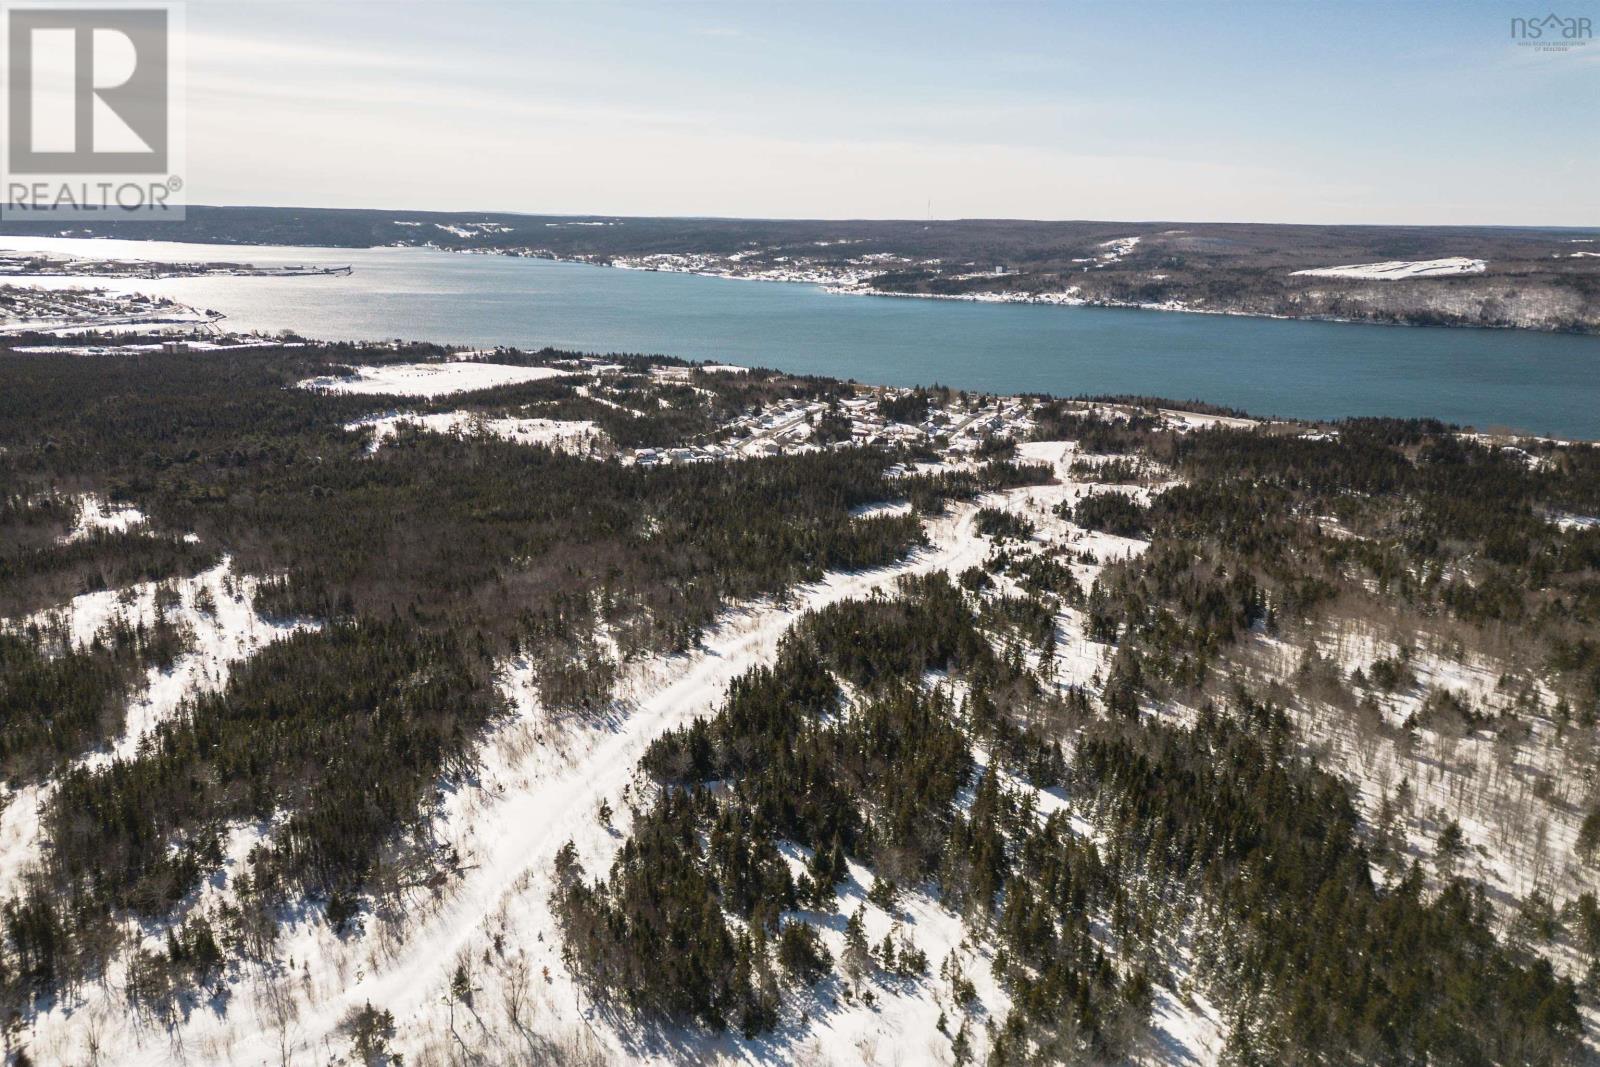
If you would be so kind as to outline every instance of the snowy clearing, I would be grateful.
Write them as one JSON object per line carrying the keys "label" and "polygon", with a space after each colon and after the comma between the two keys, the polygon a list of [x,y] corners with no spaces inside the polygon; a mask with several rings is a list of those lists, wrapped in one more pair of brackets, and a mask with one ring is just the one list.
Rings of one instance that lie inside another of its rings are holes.
{"label": "snowy clearing", "polygon": [[1095,257],[1097,266],[1106,266],[1120,261],[1133,251],[1142,240],[1142,236],[1131,236],[1104,241],[1098,246],[1106,250]]}
{"label": "snowy clearing", "polygon": [[1306,269],[1291,272],[1291,276],[1301,276],[1379,280],[1393,280],[1417,277],[1432,277],[1484,273],[1487,261],[1462,257],[1448,257],[1439,259],[1419,261],[1389,261]]}
{"label": "snowy clearing", "polygon": [[377,415],[346,424],[344,428],[350,431],[370,429],[374,432],[368,452],[376,452],[405,425],[441,434],[464,436],[485,435],[524,445],[541,445],[576,455],[593,454],[597,447],[609,445],[609,438],[591,421],[507,417],[491,418],[475,412],[459,411],[426,415],[407,413]]}
{"label": "snowy clearing", "polygon": [[911,505],[909,501],[895,501],[864,505],[852,510],[851,515],[856,518],[872,518],[903,515],[911,513]]}
{"label": "snowy clearing", "polygon": [[652,368],[650,372],[652,378],[663,381],[688,381],[694,372],[736,374],[747,374],[750,368],[729,364],[682,367],[671,366]]}
{"label": "snowy clearing", "polygon": [[298,383],[300,388],[324,392],[351,395],[390,395],[428,398],[541,380],[568,375],[570,371],[550,367],[509,365],[458,361],[446,363],[403,364],[354,368],[352,375],[344,377],[326,376],[309,379]]}
{"label": "snowy clearing", "polygon": [[1221,427],[1236,429],[1252,429],[1263,425],[1260,420],[1244,417],[1236,417],[1207,414],[1171,409],[1159,409],[1160,413],[1170,425],[1180,429],[1203,429]]}
{"label": "snowy clearing", "polygon": [[1551,517],[1551,521],[1563,529],[1572,530],[1600,528],[1600,517],[1569,514],[1558,514]]}
{"label": "snowy clearing", "polygon": [[63,542],[68,543],[86,539],[98,532],[123,533],[146,522],[145,517],[137,508],[125,505],[113,505],[95,494],[87,494],[79,499],[79,513],[73,529],[62,538]]}

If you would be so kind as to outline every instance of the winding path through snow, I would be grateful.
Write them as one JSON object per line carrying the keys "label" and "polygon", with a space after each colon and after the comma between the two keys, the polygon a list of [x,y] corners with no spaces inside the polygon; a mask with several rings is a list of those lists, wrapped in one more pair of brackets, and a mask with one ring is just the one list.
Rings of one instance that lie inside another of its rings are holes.
{"label": "winding path through snow", "polygon": [[[549,872],[557,852],[579,827],[593,823],[597,804],[627,785],[645,749],[654,739],[712,709],[732,679],[775,655],[779,639],[802,612],[892,587],[900,576],[962,569],[982,562],[987,548],[976,532],[976,504],[959,504],[925,526],[931,544],[891,567],[833,575],[798,590],[782,604],[766,601],[730,612],[693,653],[653,661],[635,687],[631,711],[574,764],[542,767],[550,775],[488,803],[472,814],[477,866],[470,866],[437,909],[424,914],[400,944],[382,948],[366,937],[347,946],[324,935],[321,924],[303,924],[281,948],[297,960],[316,960],[294,984],[309,993],[310,1003],[297,994],[300,1014],[283,1031],[268,1019],[266,997],[236,996],[227,1016],[190,1017],[184,1044],[215,1051],[222,1061],[239,1065],[310,1060],[327,1051],[349,1011],[369,1002],[393,1012],[402,1021],[432,1006],[453,962],[528,871]],[[170,1064],[174,1046],[165,1034],[156,1034],[137,1049],[125,1049],[122,1064]],[[355,981],[343,981],[338,975],[353,972]]]}

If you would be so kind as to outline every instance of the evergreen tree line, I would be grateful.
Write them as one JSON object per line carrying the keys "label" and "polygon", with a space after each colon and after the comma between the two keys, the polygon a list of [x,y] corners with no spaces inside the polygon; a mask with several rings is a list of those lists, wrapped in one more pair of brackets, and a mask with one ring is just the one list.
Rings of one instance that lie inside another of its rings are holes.
{"label": "evergreen tree line", "polygon": [[[0,960],[0,979],[14,1007],[90,979],[122,945],[119,916],[160,919],[222,863],[225,834],[238,821],[279,820],[270,839],[252,853],[247,874],[235,877],[241,899],[271,907],[302,898],[347,902],[382,874],[404,868],[407,851],[422,854],[412,866],[428,870],[437,850],[428,831],[432,792],[441,780],[470,770],[472,737],[504,709],[491,684],[492,664],[487,646],[464,645],[455,635],[421,633],[403,622],[363,620],[297,633],[268,646],[236,669],[222,692],[194,697],[131,756],[66,771],[43,813],[49,846],[40,865],[27,872],[23,892],[2,905],[8,950]],[[220,940],[241,949],[251,937],[241,914]]]}
{"label": "evergreen tree line", "polygon": [[1195,896],[1200,965],[1234,1004],[1227,1057],[1236,1064],[1323,1063],[1337,1049],[1360,1062],[1408,1064],[1562,1063],[1582,1034],[1574,988],[1542,959],[1497,943],[1481,892],[1458,880],[1429,895],[1421,869],[1414,868],[1392,889],[1375,886],[1346,783],[1289,754],[1293,742],[1283,713],[1241,694],[1234,715],[1207,707],[1191,730],[1149,724],[1134,732],[1093,731],[1078,747],[1072,770],[1073,785],[1091,799],[1097,822],[1113,836],[1107,851],[1114,878],[1128,884],[1147,880]]}
{"label": "evergreen tree line", "polygon": [[0,631],[0,769],[13,783],[33,779],[59,768],[64,761],[117,736],[122,728],[127,702],[136,683],[143,682],[149,669],[169,667],[189,644],[188,634],[160,611],[151,624],[131,624],[121,616],[113,618],[87,645],[74,645],[70,633],[37,626],[15,632]]}
{"label": "evergreen tree line", "polygon": [[1141,558],[1108,567],[1089,599],[1091,634],[1101,640],[1138,639],[1153,662],[1146,675],[1194,685],[1239,630],[1307,619],[1338,598],[1378,601],[1402,616],[1425,617],[1444,612],[1475,626],[1516,627],[1528,640],[1535,662],[1558,672],[1570,697],[1586,708],[1600,707],[1600,647],[1591,636],[1600,616],[1600,530],[1552,522],[1559,515],[1600,513],[1600,460],[1594,449],[1525,442],[1523,449],[1491,446],[1425,420],[1349,420],[1319,439],[1249,430],[1215,429],[1183,434],[1152,430],[1136,440],[1124,425],[1125,448],[1172,467],[1186,480],[1141,505],[1117,492],[1090,492],[1067,516],[1087,528],[1151,539],[1153,548]]}
{"label": "evergreen tree line", "polygon": [[[1195,973],[1230,1018],[1228,1061],[1239,1064],[1354,1062],[1465,1064],[1565,1062],[1580,1034],[1574,987],[1534,955],[1496,939],[1482,897],[1459,881],[1431,893],[1415,869],[1390,889],[1375,883],[1346,783],[1297,757],[1286,716],[1240,692],[1230,714],[1208,706],[1192,729],[1096,713],[1080,692],[1057,696],[991,646],[974,599],[937,577],[904,583],[901,598],[840,603],[797,622],[774,663],[737,679],[718,713],[659,739],[641,763],[660,785],[606,876],[590,878],[569,848],[558,866],[558,903],[570,962],[591,990],[649,1018],[758,1033],[812,1002],[804,987],[819,983],[834,995],[907,980],[884,964],[901,956],[865,944],[851,915],[843,955],[832,961],[806,948],[814,913],[840,912],[839,886],[853,862],[872,871],[872,901],[891,910],[900,887],[931,891],[993,949],[993,966],[1014,1004],[990,1029],[991,1063],[1114,1061],[1143,1046],[1156,984],[1171,983],[1178,944],[1196,944]],[[1040,816],[1035,788],[1063,788],[1096,825],[1098,841],[1079,836],[1061,811]],[[971,687],[959,704],[922,683],[928,670],[949,671]],[[805,857],[798,874],[783,859],[787,848]],[[846,705],[837,680],[848,681],[860,697]],[[965,1048],[966,1019],[949,1036]]]}
{"label": "evergreen tree line", "polygon": [[[865,995],[867,977],[890,987],[932,981],[913,929],[871,946],[862,934],[859,910],[848,917],[844,954],[835,962],[818,951],[812,916],[840,908],[839,887],[854,862],[875,872],[870,899],[894,914],[899,887],[931,888],[981,936],[992,929],[1002,945],[1000,968],[1020,1002],[998,1033],[998,1063],[1046,1045],[1062,1056],[1110,1056],[1126,1050],[1142,1031],[1151,1003],[1147,978],[1122,974],[1091,935],[1091,924],[1119,894],[1092,845],[1076,840],[1059,816],[1040,822],[1031,792],[1004,783],[997,766],[1044,787],[1065,781],[1065,757],[1032,720],[1067,712],[983,636],[974,604],[941,576],[903,581],[899,598],[844,602],[805,616],[786,636],[774,667],[758,667],[734,682],[718,713],[657,740],[641,762],[661,786],[604,878],[589,879],[570,849],[558,865],[558,903],[568,958],[590,988],[647,1017],[755,1033],[776,1024],[819,981],[834,995]],[[970,683],[970,694],[960,704],[921,683],[928,670],[948,671]],[[972,993],[947,961],[942,974],[964,1005]],[[798,875],[783,861],[783,848],[797,848],[806,859]],[[847,708],[836,679],[847,680],[862,696]],[[966,1026],[951,1023],[949,1037],[965,1045]],[[976,746],[990,752],[988,771],[972,757]],[[658,967],[661,957],[683,966]]]}

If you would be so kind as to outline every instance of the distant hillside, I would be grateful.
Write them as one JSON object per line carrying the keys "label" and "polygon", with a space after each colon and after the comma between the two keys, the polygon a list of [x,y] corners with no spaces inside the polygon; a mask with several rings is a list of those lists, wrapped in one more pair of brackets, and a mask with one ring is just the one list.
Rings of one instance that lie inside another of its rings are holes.
{"label": "distant hillside", "polygon": [[188,222],[172,226],[121,223],[65,228],[28,223],[0,224],[0,234],[162,239],[224,244],[409,245],[576,260],[601,264],[814,282],[861,292],[951,298],[1140,306],[1164,309],[1411,324],[1499,327],[1586,333],[1600,331],[1600,230],[1470,227],[1334,226],[1011,220],[908,221],[581,217],[483,213],[239,207],[190,207]]}

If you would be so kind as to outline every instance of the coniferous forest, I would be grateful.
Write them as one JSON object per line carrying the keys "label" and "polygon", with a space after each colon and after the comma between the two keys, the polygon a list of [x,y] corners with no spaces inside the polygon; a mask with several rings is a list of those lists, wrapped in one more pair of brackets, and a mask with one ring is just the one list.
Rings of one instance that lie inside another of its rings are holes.
{"label": "coniferous forest", "polygon": [[[857,386],[766,371],[714,375],[671,360],[612,355],[607,372],[406,401],[296,387],[346,369],[443,360],[440,347],[309,345],[92,357],[0,351],[0,765],[9,819],[34,826],[36,849],[6,857],[0,904],[0,981],[8,1054],[27,1063],[39,1020],[107,995],[154,1033],[177,1034],[204,1012],[226,1017],[255,974],[296,971],[283,939],[310,926],[350,946],[430,903],[444,909],[484,862],[447,833],[456,799],[484,786],[497,738],[518,723],[599,746],[639,702],[636,677],[652,663],[685,672],[730,616],[789,611],[771,654],[742,663],[715,700],[627,748],[629,783],[538,872],[555,945],[495,938],[448,964],[449,1041],[422,1062],[586,1062],[539,1037],[523,994],[495,978],[522,1046],[490,1046],[488,981],[521,952],[549,951],[590,1011],[582,1025],[795,1054],[808,1028],[897,1000],[938,1005],[926,1038],[943,1063],[1165,1063],[1174,1004],[1212,1020],[1226,1064],[1560,1064],[1578,1061],[1600,978],[1600,776],[1591,771],[1600,708],[1600,511],[1600,451],[1580,444],[1493,441],[1422,420],[1177,428],[1144,398],[1023,399],[1030,440],[986,440],[960,455],[939,434],[852,442],[853,409],[905,426],[989,402],[948,390],[884,391],[853,408]],[[608,445],[589,453],[407,423],[381,441],[368,420],[403,403],[407,412],[589,423]],[[728,438],[730,421],[782,404],[808,404],[811,447],[714,462],[622,461]],[[155,716],[155,689],[215,645],[229,609],[245,605],[270,635]],[[339,1022],[345,1062],[400,1062],[407,1013],[369,1000]],[[794,606],[823,579],[883,573],[871,591]],[[1492,822],[1544,828],[1526,888],[1521,844],[1491,836]],[[570,352],[504,353],[502,365],[573,365]],[[83,500],[139,516],[84,530]]]}

